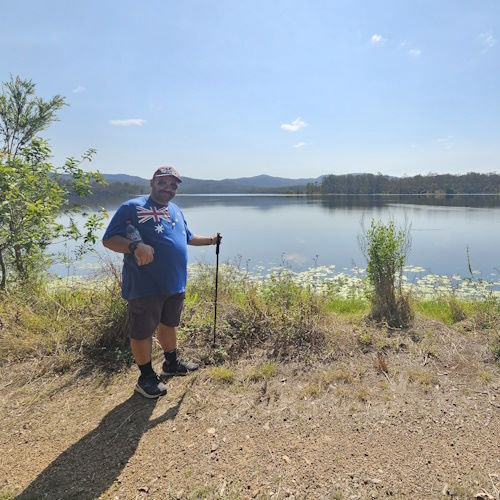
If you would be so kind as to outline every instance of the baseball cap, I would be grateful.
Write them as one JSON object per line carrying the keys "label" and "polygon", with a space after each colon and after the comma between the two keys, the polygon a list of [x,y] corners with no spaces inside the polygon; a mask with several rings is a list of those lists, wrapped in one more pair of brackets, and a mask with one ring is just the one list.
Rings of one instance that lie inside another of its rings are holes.
{"label": "baseball cap", "polygon": [[153,176],[153,178],[165,176],[172,176],[176,178],[179,182],[183,182],[182,181],[181,177],[178,171],[172,166],[160,166],[155,172]]}

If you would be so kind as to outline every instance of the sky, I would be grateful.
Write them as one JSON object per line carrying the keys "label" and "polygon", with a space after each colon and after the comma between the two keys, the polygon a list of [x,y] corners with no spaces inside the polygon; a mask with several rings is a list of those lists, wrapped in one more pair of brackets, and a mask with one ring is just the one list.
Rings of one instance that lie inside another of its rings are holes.
{"label": "sky", "polygon": [[158,165],[175,165],[184,176],[208,179],[236,178],[263,174],[291,178],[366,172],[400,176],[434,173],[500,172],[500,2],[496,0],[346,1],[308,0],[150,0],[22,1],[0,0],[0,81],[8,81],[10,74],[33,80],[41,97],[65,96],[69,105],[59,113],[59,119],[44,134],[52,146],[54,163],[61,164],[68,155],[77,157],[93,146],[98,152],[89,168],[106,173],[124,173],[149,178]]}

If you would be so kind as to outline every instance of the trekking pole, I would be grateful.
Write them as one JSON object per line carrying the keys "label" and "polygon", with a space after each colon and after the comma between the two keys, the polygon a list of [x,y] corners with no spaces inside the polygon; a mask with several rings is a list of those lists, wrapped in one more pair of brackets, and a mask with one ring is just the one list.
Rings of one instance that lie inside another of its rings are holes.
{"label": "trekking pole", "polygon": [[217,309],[217,303],[218,281],[218,268],[219,256],[219,252],[221,237],[220,233],[217,233],[216,250],[216,273],[215,288],[214,311],[214,328],[213,347],[215,347],[216,341],[216,329]]}

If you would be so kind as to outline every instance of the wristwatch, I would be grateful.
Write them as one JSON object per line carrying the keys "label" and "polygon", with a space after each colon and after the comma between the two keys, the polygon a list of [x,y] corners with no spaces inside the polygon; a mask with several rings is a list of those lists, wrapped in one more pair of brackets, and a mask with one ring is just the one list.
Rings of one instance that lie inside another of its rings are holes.
{"label": "wristwatch", "polygon": [[134,253],[139,243],[143,243],[142,242],[141,240],[134,240],[129,243],[128,247],[130,254],[134,255]]}

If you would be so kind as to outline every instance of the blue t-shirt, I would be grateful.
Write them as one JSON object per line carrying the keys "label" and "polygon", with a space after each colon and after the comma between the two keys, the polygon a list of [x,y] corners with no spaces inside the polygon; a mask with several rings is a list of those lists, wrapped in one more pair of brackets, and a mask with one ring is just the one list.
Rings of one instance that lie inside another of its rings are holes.
{"label": "blue t-shirt", "polygon": [[127,201],[121,205],[111,220],[103,237],[103,241],[115,235],[126,237],[126,227],[129,221],[139,231],[143,242],[154,248],[154,260],[150,264],[138,266],[134,256],[130,254],[124,254],[122,277],[122,297],[128,300],[160,294],[173,294],[185,292],[187,277],[187,244],[193,237],[187,225],[182,212],[178,206],[170,201],[167,206],[158,204],[149,197],[142,196]]}

